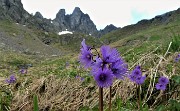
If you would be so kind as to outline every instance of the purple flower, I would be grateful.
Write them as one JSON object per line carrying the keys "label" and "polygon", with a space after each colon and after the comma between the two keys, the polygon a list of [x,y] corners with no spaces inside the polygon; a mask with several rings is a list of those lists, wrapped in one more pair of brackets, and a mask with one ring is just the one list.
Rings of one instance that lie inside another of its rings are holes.
{"label": "purple flower", "polygon": [[176,57],[174,61],[177,62],[180,60],[177,58]]}
{"label": "purple flower", "polygon": [[141,77],[142,76],[142,72],[141,71],[140,66],[136,66],[135,68],[129,76],[129,79],[134,82],[136,82],[136,78]]}
{"label": "purple flower", "polygon": [[104,66],[102,59],[100,57],[96,57],[95,61],[93,65],[93,67],[98,68],[103,68],[103,64]]}
{"label": "purple flower", "polygon": [[169,79],[165,77],[161,76],[158,80],[158,83],[156,85],[156,89],[159,90],[165,90],[166,89],[166,85],[169,83]]}
{"label": "purple flower", "polygon": [[113,63],[112,62],[111,69],[115,77],[119,79],[122,79],[126,76],[127,72],[127,64],[126,64],[121,60],[119,58],[119,60]]}
{"label": "purple flower", "polygon": [[86,79],[82,77],[81,76],[81,81],[84,81]]}
{"label": "purple flower", "polygon": [[165,77],[161,76],[158,81],[159,84],[166,85],[169,83],[169,79]]}
{"label": "purple flower", "polygon": [[119,56],[119,55],[118,51],[114,48],[112,49],[108,46],[101,46],[100,50],[102,55],[102,59],[104,64],[115,62]]}
{"label": "purple flower", "polygon": [[93,54],[89,51],[91,50],[81,50],[81,54],[79,58],[80,58],[80,63],[86,68],[92,67],[91,66],[93,62],[92,58],[93,60]]}
{"label": "purple flower", "polygon": [[175,59],[175,62],[178,62],[180,59],[180,55],[179,53]]}
{"label": "purple flower", "polygon": [[27,74],[27,69],[21,69],[18,71],[22,74]]}
{"label": "purple flower", "polygon": [[[126,77],[127,71],[127,65],[120,56],[117,49],[113,48],[111,48],[108,46],[101,46],[100,50],[100,54],[94,55],[90,51],[94,49],[90,47],[85,44],[85,39],[83,39],[83,41],[81,43],[82,47],[81,49],[80,62],[85,68],[91,68],[91,74],[94,78],[96,82],[99,87],[106,87],[111,86],[113,82],[113,78],[115,77],[119,79],[123,79],[125,75]],[[96,56],[95,60],[94,61],[94,56]],[[83,79],[82,77],[81,80]]]}
{"label": "purple flower", "polygon": [[6,79],[6,82],[10,84],[13,83],[17,82],[16,81],[16,79],[15,75],[11,75],[9,79]]}
{"label": "purple flower", "polygon": [[137,82],[135,83],[139,85],[143,84],[146,78],[145,74],[144,76],[140,76],[136,78],[135,82]]}
{"label": "purple flower", "polygon": [[179,53],[177,57],[179,57],[180,59],[180,55]]}
{"label": "purple flower", "polygon": [[142,74],[141,69],[139,65],[135,67],[135,68],[129,76],[129,79],[139,85],[143,84],[146,78],[145,74],[143,77]]}
{"label": "purple flower", "polygon": [[81,77],[78,75],[75,76],[76,80],[77,79]]}
{"label": "purple flower", "polygon": [[165,90],[166,89],[166,85],[165,85],[158,83],[155,85],[157,90]]}
{"label": "purple flower", "polygon": [[141,70],[139,66],[138,66],[132,71],[132,75],[134,75],[136,77],[143,75],[142,74]]}
{"label": "purple flower", "polygon": [[96,82],[99,87],[103,88],[104,87],[108,87],[112,85],[113,81],[113,75],[111,70],[110,70],[106,67],[102,70],[101,68],[97,69],[94,73],[93,71],[94,74],[91,75],[93,75]]}

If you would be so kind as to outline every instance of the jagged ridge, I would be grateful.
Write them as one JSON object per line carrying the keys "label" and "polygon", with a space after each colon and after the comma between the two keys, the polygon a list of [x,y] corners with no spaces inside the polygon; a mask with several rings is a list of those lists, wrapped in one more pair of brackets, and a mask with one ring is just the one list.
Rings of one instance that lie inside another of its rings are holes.
{"label": "jagged ridge", "polygon": [[89,34],[94,36],[99,37],[113,30],[118,29],[116,28],[117,27],[99,31],[97,30],[96,26],[90,18],[88,14],[84,14],[80,9],[79,7],[76,7],[71,15],[66,15],[65,9],[60,9],[56,16],[57,17],[53,20],[44,18],[39,11],[34,16],[30,14],[23,8],[23,3],[22,5],[21,0],[0,0],[0,19],[9,19],[19,23],[22,24],[26,25],[30,27],[35,27],[38,29],[45,30],[43,31],[50,32],[58,32],[66,30],[78,32],[86,34]]}

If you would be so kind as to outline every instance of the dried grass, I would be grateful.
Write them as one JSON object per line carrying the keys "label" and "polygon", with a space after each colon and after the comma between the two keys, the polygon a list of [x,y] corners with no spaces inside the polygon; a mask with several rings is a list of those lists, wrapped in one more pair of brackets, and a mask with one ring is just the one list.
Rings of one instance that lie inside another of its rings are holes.
{"label": "dried grass", "polygon": [[[70,78],[66,77],[62,78],[58,78],[54,75],[50,75],[46,77],[39,78],[35,76],[30,75],[33,79],[33,80],[28,86],[26,85],[28,81],[28,75],[24,80],[24,82],[21,82],[19,87],[18,89],[14,88],[12,92],[14,96],[12,103],[11,108],[12,111],[32,111],[33,109],[33,96],[35,93],[38,97],[39,110],[44,111],[54,110],[58,111],[75,111],[80,109],[80,107],[87,106],[90,108],[92,108],[98,105],[99,98],[98,93],[98,88],[93,81],[89,84],[84,86],[83,82],[75,78]],[[175,66],[173,67],[172,72],[171,72],[167,74],[167,70],[166,68],[168,64],[172,62],[177,54],[170,54],[169,47],[164,55],[158,55],[153,53],[159,48],[156,48],[155,50],[147,54],[142,55],[140,59],[129,68],[131,69],[134,67],[138,64],[142,66],[147,66],[145,65],[150,64],[152,66],[145,70],[143,70],[143,74],[146,74],[149,79],[150,77],[150,82],[148,88],[146,92],[147,92],[143,100],[144,105],[153,95],[152,96],[152,92],[155,84],[155,78],[160,75],[164,75],[169,78],[173,75],[175,75],[177,70]],[[115,80],[112,87],[112,101],[116,101],[116,98],[120,98],[124,101],[132,97],[136,94],[136,89],[135,84],[131,82],[127,79],[123,81]],[[107,88],[108,89],[104,89],[104,104],[107,105],[108,103],[109,93],[109,89]],[[180,97],[180,96],[176,91],[172,94],[172,98],[176,99]],[[163,95],[166,95],[160,93],[157,97],[153,105],[160,99],[162,99]],[[16,86],[15,84],[14,87]]]}

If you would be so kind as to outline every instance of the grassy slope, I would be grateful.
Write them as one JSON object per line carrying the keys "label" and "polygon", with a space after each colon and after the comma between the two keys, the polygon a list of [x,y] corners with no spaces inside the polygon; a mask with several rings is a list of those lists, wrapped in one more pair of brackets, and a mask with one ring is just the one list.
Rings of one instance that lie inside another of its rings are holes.
{"label": "grassy slope", "polygon": [[[150,26],[149,28],[145,29],[139,30],[132,34],[129,34],[129,30],[126,30],[126,33],[120,29],[120,30],[109,33],[101,38],[101,41],[106,42],[108,40],[113,42],[108,45],[111,45],[113,47],[118,48],[118,49],[125,58],[128,61],[132,59],[128,59],[132,56],[135,58],[133,62],[140,58],[141,57],[140,55],[151,51],[158,47],[159,47],[159,50],[163,51],[167,48],[169,43],[172,41],[172,37],[175,35],[180,35],[180,30],[179,32],[180,24],[180,16],[175,20],[174,21],[167,24],[155,26]],[[124,36],[123,34],[124,32]]]}

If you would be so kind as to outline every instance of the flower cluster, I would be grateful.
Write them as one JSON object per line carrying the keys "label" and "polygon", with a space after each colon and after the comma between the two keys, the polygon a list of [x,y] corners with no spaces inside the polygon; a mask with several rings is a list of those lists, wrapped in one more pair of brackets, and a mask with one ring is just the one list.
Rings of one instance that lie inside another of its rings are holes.
{"label": "flower cluster", "polygon": [[180,59],[180,55],[179,53],[175,59],[175,62],[178,62]]}
{"label": "flower cluster", "polygon": [[[98,86],[102,88],[103,87],[107,87],[111,86],[113,82],[113,78],[115,77],[119,79],[123,79],[126,76],[127,72],[127,65],[124,61],[120,56],[118,52],[115,48],[111,48],[108,46],[101,46],[100,51],[100,53],[97,52],[97,50],[92,47],[86,45],[85,42],[85,38],[81,43],[82,46],[81,50],[80,59],[80,63],[86,68],[91,68],[91,73],[97,83]],[[92,53],[92,50],[95,50],[96,52],[96,55]]]}
{"label": "flower cluster", "polygon": [[134,70],[133,70],[129,76],[129,79],[139,85],[143,84],[146,78],[145,74],[143,77],[141,70],[141,67],[140,66],[136,66]]}
{"label": "flower cluster", "polygon": [[157,84],[156,85],[156,89],[159,90],[165,90],[166,89],[166,85],[169,83],[169,79],[165,77],[161,76],[159,79]]}
{"label": "flower cluster", "polygon": [[15,75],[11,75],[8,80],[7,78],[6,81],[8,84],[15,83],[16,82],[16,78]]}

